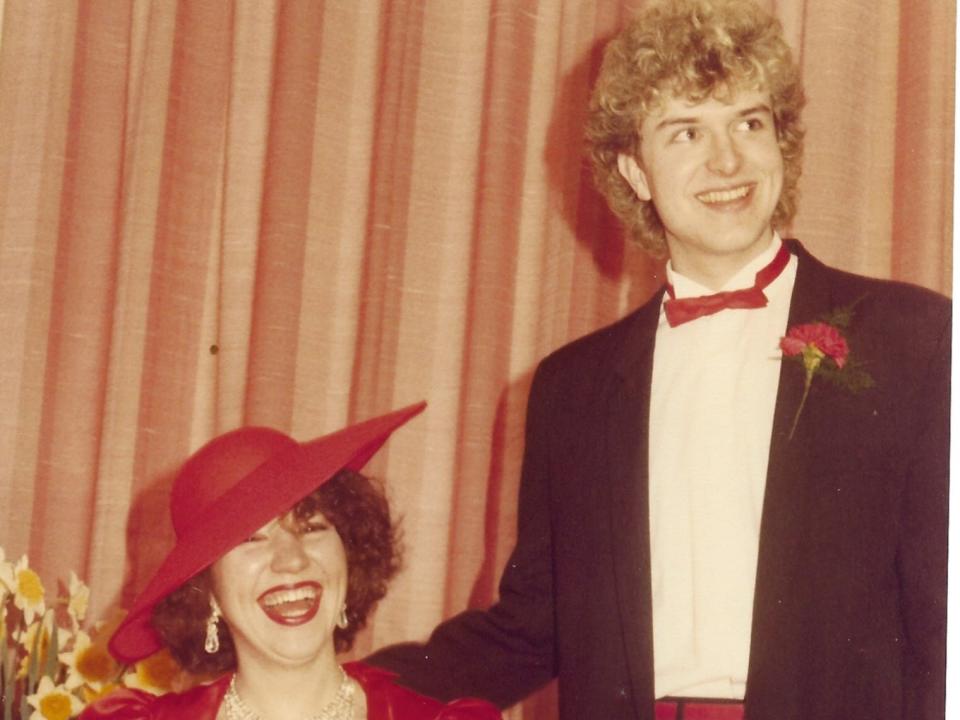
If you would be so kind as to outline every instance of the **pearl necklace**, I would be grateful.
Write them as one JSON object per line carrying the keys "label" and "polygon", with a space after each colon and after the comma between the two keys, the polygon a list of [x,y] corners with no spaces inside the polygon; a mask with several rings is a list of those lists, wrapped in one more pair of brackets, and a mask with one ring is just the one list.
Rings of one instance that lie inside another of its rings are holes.
{"label": "pearl necklace", "polygon": [[[317,714],[303,720],[350,720],[353,716],[353,712],[355,696],[355,686],[340,666],[341,680],[336,696]],[[223,700],[226,720],[261,720],[259,715],[247,706],[236,690],[236,675],[233,676]]]}

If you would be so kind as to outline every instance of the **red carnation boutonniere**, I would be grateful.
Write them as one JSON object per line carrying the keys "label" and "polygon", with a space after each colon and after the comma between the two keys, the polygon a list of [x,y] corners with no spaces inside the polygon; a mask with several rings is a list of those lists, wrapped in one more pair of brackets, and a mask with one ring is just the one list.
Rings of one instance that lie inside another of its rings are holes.
{"label": "red carnation boutonniere", "polygon": [[854,392],[873,386],[873,379],[855,362],[851,362],[850,346],[840,328],[846,329],[852,317],[852,305],[831,314],[823,321],[795,325],[789,329],[787,335],[780,340],[780,347],[786,358],[799,360],[805,369],[804,391],[790,429],[789,438],[792,438],[815,376],[819,375]]}

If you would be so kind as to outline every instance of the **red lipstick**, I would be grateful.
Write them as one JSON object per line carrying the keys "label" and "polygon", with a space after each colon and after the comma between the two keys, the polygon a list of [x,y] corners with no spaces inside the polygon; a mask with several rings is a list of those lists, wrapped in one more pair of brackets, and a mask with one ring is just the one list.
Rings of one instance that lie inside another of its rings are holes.
{"label": "red lipstick", "polygon": [[284,626],[297,626],[307,623],[315,617],[319,609],[323,591],[322,585],[315,581],[304,581],[294,584],[288,584],[271,587],[262,593],[257,599],[257,603],[270,620]]}

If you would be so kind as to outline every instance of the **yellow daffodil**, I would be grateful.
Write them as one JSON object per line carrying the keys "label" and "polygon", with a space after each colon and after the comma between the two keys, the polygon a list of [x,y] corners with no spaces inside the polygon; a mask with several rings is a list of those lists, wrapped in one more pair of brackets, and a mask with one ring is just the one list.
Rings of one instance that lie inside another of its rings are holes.
{"label": "yellow daffodil", "polygon": [[120,669],[118,665],[103,645],[92,641],[89,635],[80,630],[76,635],[71,651],[58,654],[59,660],[69,670],[65,684],[71,690],[86,684],[94,691],[99,693],[105,685],[116,678]]}
{"label": "yellow daffodil", "polygon": [[32,623],[35,615],[43,615],[45,608],[45,591],[40,578],[33,570],[29,568],[27,556],[25,555],[13,566],[6,562],[0,563],[0,580],[14,596],[14,605],[23,612],[26,624]]}
{"label": "yellow daffodil", "polygon": [[73,571],[71,571],[68,585],[69,597],[67,609],[75,627],[79,627],[80,623],[85,619],[86,613],[89,605],[90,591],[89,587],[82,582]]}
{"label": "yellow daffodil", "polygon": [[47,675],[41,678],[37,688],[37,692],[27,697],[27,701],[34,710],[28,720],[67,720],[79,714],[83,709],[83,703],[68,689],[63,685],[56,685]]}
{"label": "yellow daffodil", "polygon": [[[36,650],[36,666],[42,667],[46,660],[54,625],[53,612],[48,612],[21,631],[17,639],[23,650],[17,677],[25,677],[28,673],[31,654]],[[69,644],[72,634],[70,630],[58,626],[56,629],[58,646],[63,646]],[[42,633],[39,638],[37,633]]]}
{"label": "yellow daffodil", "polygon": [[82,698],[84,703],[90,704],[108,695],[122,686],[116,682],[108,682],[103,684],[99,691],[87,686],[83,686],[81,690]]}
{"label": "yellow daffodil", "polygon": [[184,672],[167,650],[164,649],[135,664],[133,671],[123,676],[123,683],[126,687],[138,689],[157,695],[182,689],[184,681]]}

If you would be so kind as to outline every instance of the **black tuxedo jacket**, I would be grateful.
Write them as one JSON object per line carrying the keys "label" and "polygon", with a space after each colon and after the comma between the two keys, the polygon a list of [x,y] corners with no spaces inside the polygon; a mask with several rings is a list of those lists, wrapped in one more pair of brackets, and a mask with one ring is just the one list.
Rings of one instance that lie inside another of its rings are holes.
{"label": "black tuxedo jacket", "polygon": [[[856,303],[845,337],[875,386],[856,393],[815,377],[793,438],[787,436],[803,392],[804,370],[799,362],[782,361],[762,519],[746,702],[749,720],[932,720],[944,716],[950,321],[949,300],[910,285],[864,278],[828,268],[791,241],[799,262],[788,325],[815,321],[827,313]],[[502,577],[499,601],[487,611],[468,611],[442,624],[425,645],[399,645],[380,652],[370,660],[399,672],[404,683],[443,699],[474,694],[506,706],[558,675],[560,714],[566,720],[652,719],[654,698],[648,504],[647,431],[653,348],[662,292],[630,316],[558,350],[539,365],[529,397],[516,547]]]}

